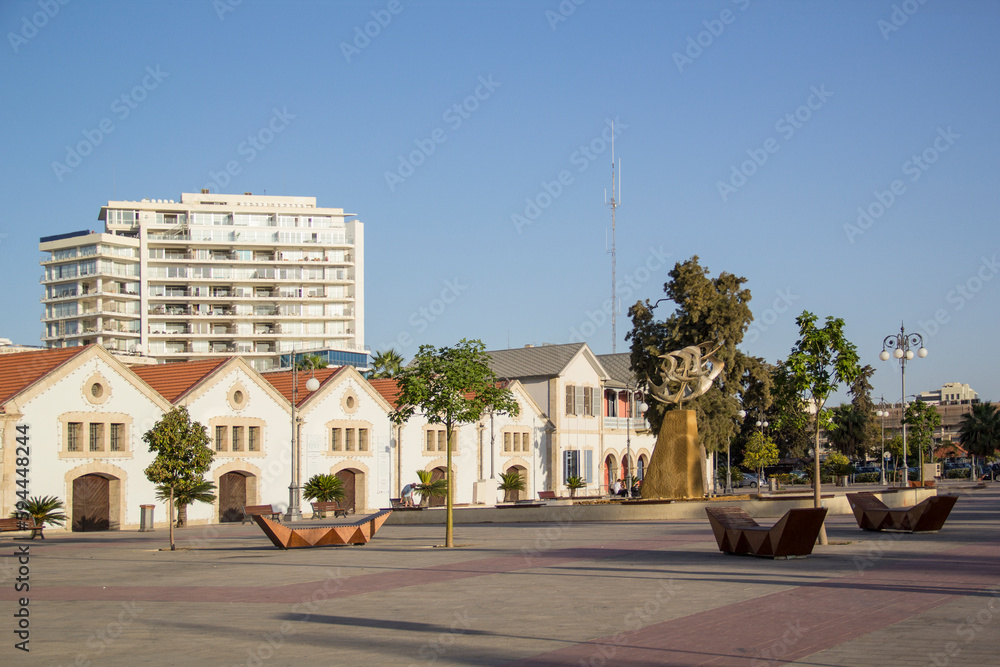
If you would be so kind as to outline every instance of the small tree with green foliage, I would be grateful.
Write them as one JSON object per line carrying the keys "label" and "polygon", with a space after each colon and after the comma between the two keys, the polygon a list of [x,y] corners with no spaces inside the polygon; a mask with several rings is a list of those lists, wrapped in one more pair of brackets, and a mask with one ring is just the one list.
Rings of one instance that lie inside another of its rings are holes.
{"label": "small tree with green foliage", "polygon": [[[64,504],[60,499],[54,496],[48,496],[42,497],[34,496],[18,503],[18,509],[11,513],[11,518],[31,518],[36,526],[40,526],[48,524],[57,525],[62,525],[69,519],[64,513]],[[32,532],[33,540],[37,532]]]}
{"label": "small tree with green foliage", "polygon": [[428,506],[430,498],[439,497],[446,497],[448,490],[448,482],[446,478],[433,479],[433,472],[426,470],[417,470],[416,472],[419,482],[414,486],[414,490],[421,495],[420,506]]}
{"label": "small tree with green foliage", "polygon": [[400,391],[397,400],[397,407],[391,415],[392,422],[399,424],[407,421],[418,409],[431,424],[444,424],[446,432],[447,454],[446,474],[449,482],[446,497],[446,547],[453,547],[453,520],[454,486],[451,482],[453,451],[453,432],[459,424],[477,421],[486,412],[502,415],[518,415],[519,404],[506,386],[501,386],[491,367],[491,360],[481,341],[463,339],[456,346],[438,348],[423,344],[411,363],[395,377]]}
{"label": "small tree with green foliage", "polygon": [[210,440],[205,426],[196,421],[192,421],[186,407],[176,407],[162,417],[142,438],[149,446],[149,451],[156,454],[156,458],[145,470],[146,477],[155,484],[163,486],[169,490],[168,497],[170,544],[171,550],[175,550],[174,533],[174,498],[176,487],[200,479],[210,468],[214,455],[209,446]]}
{"label": "small tree with green foliage", "polygon": [[518,498],[518,494],[526,489],[526,484],[524,479],[518,471],[513,469],[500,474],[500,476],[498,488],[504,491],[504,502],[515,502]]}
{"label": "small tree with green foliage", "polygon": [[393,348],[383,351],[377,351],[372,359],[372,368],[371,377],[374,379],[382,379],[395,377],[402,371],[404,358]]}
{"label": "small tree with green foliage", "polygon": [[566,478],[565,485],[570,490],[570,498],[574,497],[577,490],[586,486],[586,483],[581,476],[570,476]]}
{"label": "small tree with green foliage", "polygon": [[309,500],[314,500],[318,502],[342,502],[345,498],[345,492],[342,479],[336,475],[328,474],[315,474],[306,483],[303,488],[303,497]]}
{"label": "small tree with green foliage", "polygon": [[919,478],[923,483],[924,479],[923,463],[925,459],[925,451],[927,461],[933,458],[933,434],[935,430],[941,423],[941,417],[935,407],[921,401],[916,401],[906,406],[904,422],[908,427],[908,439],[919,452]]}
{"label": "small tree with green foliage", "polygon": [[758,479],[763,479],[763,468],[776,464],[779,460],[779,451],[774,442],[763,433],[756,430],[750,437],[744,449],[743,465],[757,471]]}
{"label": "small tree with green foliage", "polygon": [[[209,480],[200,479],[196,480],[185,480],[177,484],[173,489],[173,501],[177,511],[176,527],[182,527],[186,525],[187,517],[187,507],[195,502],[211,503],[215,501],[215,484]],[[158,485],[156,499],[161,500],[168,500],[170,495],[170,488],[164,485]]]}
{"label": "small tree with green foliage", "polygon": [[[843,335],[844,322],[841,318],[827,317],[824,328],[816,327],[817,317],[808,311],[804,311],[796,320],[801,334],[787,359],[778,368],[776,379],[776,392],[779,397],[778,402],[782,407],[779,419],[805,425],[807,418],[806,406],[810,404],[815,408],[814,429],[814,507],[821,508],[820,445],[820,432],[824,423],[824,406],[831,393],[835,391],[841,383],[853,383],[861,372],[858,355],[855,346]],[[820,532],[820,544],[827,544],[825,525]]]}
{"label": "small tree with green foliage", "polygon": [[985,403],[978,403],[971,406],[971,411],[962,417],[959,429],[959,441],[970,455],[973,471],[975,468],[975,456],[985,457],[994,455],[1000,445],[1000,411],[995,404]]}

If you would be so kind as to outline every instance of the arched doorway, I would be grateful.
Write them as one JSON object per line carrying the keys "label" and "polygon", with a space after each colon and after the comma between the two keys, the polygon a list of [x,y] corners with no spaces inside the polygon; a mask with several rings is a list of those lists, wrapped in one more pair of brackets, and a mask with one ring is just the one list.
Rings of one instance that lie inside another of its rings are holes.
{"label": "arched doorway", "polygon": [[604,485],[610,493],[616,479],[617,467],[616,457],[612,454],[608,454],[604,463]]}
{"label": "arched doorway", "polygon": [[243,520],[243,508],[248,502],[247,480],[253,475],[239,471],[224,473],[219,479],[218,491],[219,513],[219,522],[234,522]]}
{"label": "arched doorway", "polygon": [[[447,478],[446,477],[446,469],[443,467],[437,467],[432,470],[431,483]],[[442,506],[446,505],[446,497],[444,496],[436,497],[438,496],[433,496],[428,499],[428,506],[433,507]]]}
{"label": "arched doorway", "polygon": [[357,475],[355,471],[350,469],[343,469],[334,474],[343,482],[344,500],[339,504],[344,508],[351,512],[355,512],[357,508]]}
{"label": "arched doorway", "polygon": [[71,530],[79,532],[92,531],[105,531],[111,529],[111,478],[98,474],[87,474],[73,479],[72,522]]}

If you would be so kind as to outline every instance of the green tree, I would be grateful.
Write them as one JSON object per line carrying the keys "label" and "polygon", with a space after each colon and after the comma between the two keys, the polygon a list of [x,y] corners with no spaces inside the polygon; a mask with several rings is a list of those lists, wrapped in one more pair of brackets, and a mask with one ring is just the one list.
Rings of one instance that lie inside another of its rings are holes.
{"label": "green tree", "polygon": [[174,532],[174,496],[178,486],[201,478],[210,468],[214,454],[208,445],[210,441],[206,428],[197,421],[192,421],[186,407],[176,407],[162,417],[141,439],[149,445],[149,451],[156,454],[156,458],[144,471],[147,478],[155,484],[162,485],[168,489],[170,548],[175,551]]}
{"label": "green tree", "polygon": [[586,483],[582,477],[578,476],[568,476],[565,481],[565,486],[570,490],[570,497],[574,497],[577,490],[586,486]]}
{"label": "green tree", "polygon": [[500,475],[498,488],[504,491],[504,502],[512,502],[518,500],[518,493],[526,489],[526,484],[524,479],[517,470],[510,470]]}
{"label": "green tree", "polygon": [[395,376],[399,389],[398,406],[391,415],[392,421],[397,424],[405,422],[419,409],[430,424],[444,424],[446,430],[447,454],[446,476],[449,482],[446,497],[446,547],[453,547],[453,510],[454,486],[451,482],[453,451],[452,446],[454,430],[459,424],[478,421],[483,413],[489,411],[501,415],[518,415],[519,405],[508,388],[500,386],[481,341],[462,339],[457,346],[437,348],[423,344],[410,365]]}
{"label": "green tree", "polygon": [[[176,527],[182,527],[186,525],[187,517],[187,507],[195,502],[213,503],[216,497],[214,493],[216,487],[213,482],[202,479],[193,479],[180,481],[173,489],[173,501],[177,511]],[[164,485],[158,485],[156,497],[159,500],[170,500],[170,488]]]}
{"label": "green tree", "polygon": [[843,404],[830,410],[830,419],[831,427],[828,431],[829,440],[834,447],[846,456],[851,457],[867,456],[867,447],[866,442],[869,436],[870,415],[858,409],[854,404]]}
{"label": "green tree", "polygon": [[415,491],[421,495],[420,505],[426,506],[430,498],[435,497],[445,497],[448,493],[448,482],[445,477],[434,481],[432,471],[422,470],[416,470],[419,482],[414,487]]}
{"label": "green tree", "polygon": [[822,465],[824,476],[841,477],[852,474],[855,470],[848,458],[844,454],[837,452],[831,452]]}
{"label": "green tree", "polygon": [[758,479],[763,478],[763,468],[775,464],[779,461],[779,451],[774,442],[758,429],[751,435],[744,449],[743,466],[757,471]]}
{"label": "green tree", "polygon": [[971,406],[970,412],[964,415],[959,426],[959,440],[962,446],[969,453],[972,460],[972,469],[975,470],[975,456],[985,457],[994,455],[1000,444],[1000,412],[995,404],[985,403],[976,403]]}
{"label": "green tree", "polygon": [[[695,409],[700,439],[708,451],[724,451],[737,429],[736,414],[741,407],[735,397],[741,388],[741,381],[747,373],[754,373],[757,365],[737,348],[753,316],[748,305],[751,298],[750,290],[743,288],[746,279],[723,271],[717,278],[709,278],[708,269],[700,265],[698,255],[676,265],[669,273],[670,280],[664,286],[665,297],[676,304],[676,310],[662,321],[654,319],[654,306],[649,300],[636,302],[628,311],[633,327],[626,337],[631,343],[631,368],[639,379],[657,378],[659,371],[659,356],[688,346],[704,343],[721,346],[716,353],[717,358],[726,365],[709,391],[687,404],[684,409]],[[658,433],[666,411],[677,408],[653,401],[645,414],[654,433]]]}
{"label": "green tree", "polygon": [[377,351],[372,360],[372,368],[371,377],[375,379],[393,378],[402,371],[403,365],[403,358],[393,347],[388,350],[382,351]]}
{"label": "green tree", "polygon": [[933,436],[935,429],[941,425],[941,417],[935,407],[921,401],[914,401],[906,406],[905,414],[903,422],[908,426],[908,440],[919,453],[919,478],[923,483],[924,479],[923,460],[933,460]]}
{"label": "green tree", "polygon": [[306,483],[303,488],[303,497],[309,500],[314,500],[320,502],[342,502],[345,498],[345,491],[343,485],[343,480],[338,476],[330,474],[315,474]]}
{"label": "green tree", "polygon": [[298,370],[312,370],[325,368],[327,364],[325,360],[318,354],[305,354],[295,364]]}
{"label": "green tree", "polygon": [[[879,421],[875,414],[876,408],[871,396],[872,386],[870,381],[875,372],[875,368],[869,364],[861,367],[858,375],[850,384],[849,392],[852,397],[851,404],[857,414],[863,416],[863,428],[859,434],[858,444],[856,448],[858,456],[864,455],[866,459],[880,450],[880,441],[881,431]],[[862,421],[860,416],[857,421]]]}
{"label": "green tree", "polygon": [[[814,474],[816,481],[814,485],[814,505],[818,509],[821,505],[820,448],[820,432],[824,424],[824,407],[827,400],[840,384],[853,382],[861,371],[855,346],[844,336],[844,322],[841,318],[827,317],[825,326],[821,328],[816,327],[817,317],[808,311],[804,311],[796,320],[800,335],[786,361],[779,365],[776,378],[776,389],[782,409],[778,419],[802,425],[808,418],[807,406],[811,405],[814,409]],[[827,544],[825,525],[820,532],[820,544]]]}

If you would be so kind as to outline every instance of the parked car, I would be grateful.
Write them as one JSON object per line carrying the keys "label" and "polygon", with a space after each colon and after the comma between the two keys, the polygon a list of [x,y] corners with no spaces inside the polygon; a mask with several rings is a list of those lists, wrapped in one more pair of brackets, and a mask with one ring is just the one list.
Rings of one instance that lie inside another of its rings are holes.
{"label": "parked car", "polygon": [[739,479],[734,479],[733,482],[735,487],[745,487],[758,488],[766,484],[766,480],[757,476],[757,475],[749,473],[743,473]]}

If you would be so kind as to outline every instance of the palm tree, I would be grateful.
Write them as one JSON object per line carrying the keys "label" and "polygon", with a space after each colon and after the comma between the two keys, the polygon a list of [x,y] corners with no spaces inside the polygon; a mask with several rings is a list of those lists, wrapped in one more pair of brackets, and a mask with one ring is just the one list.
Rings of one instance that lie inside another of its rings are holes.
{"label": "palm tree", "polygon": [[393,347],[385,351],[377,351],[372,360],[373,371],[371,377],[374,379],[382,379],[394,377],[402,370],[403,358]]}
{"label": "palm tree", "polygon": [[[196,502],[212,503],[216,500],[215,492],[215,483],[202,479],[196,480],[185,480],[175,485],[173,489],[174,504],[177,509],[176,527],[182,527],[186,525],[187,513],[187,506]],[[158,500],[170,500],[170,488],[166,485],[158,485],[156,488]]]}
{"label": "palm tree", "polygon": [[978,403],[971,406],[971,411],[962,417],[959,432],[959,441],[972,458],[972,466],[970,470],[970,477],[975,469],[975,455],[986,457],[995,452],[1000,441],[1000,413],[996,405],[988,403]]}
{"label": "palm tree", "polygon": [[[61,525],[69,519],[63,512],[64,506],[62,501],[53,496],[42,497],[34,496],[21,503],[21,509],[12,512],[11,518],[22,518],[29,517],[33,519],[35,525],[41,526],[46,524]],[[36,533],[32,532],[32,540]]]}
{"label": "palm tree", "polygon": [[319,354],[309,354],[304,356],[295,363],[295,366],[300,370],[312,370],[324,368],[326,367],[327,363]]}
{"label": "palm tree", "polygon": [[339,476],[328,474],[317,474],[310,478],[303,488],[303,495],[308,500],[315,500],[319,502],[343,501],[345,498],[345,491],[343,485],[343,481]]}
{"label": "palm tree", "polygon": [[524,491],[526,488],[525,480],[517,470],[512,469],[500,474],[499,489],[505,491],[504,502],[514,502],[518,499],[520,491]]}
{"label": "palm tree", "polygon": [[432,497],[445,497],[448,491],[447,486],[447,480],[443,478],[437,480],[433,480],[433,471],[421,470],[416,471],[419,481],[415,486],[415,490],[421,495],[421,506],[426,506],[428,499]]}

